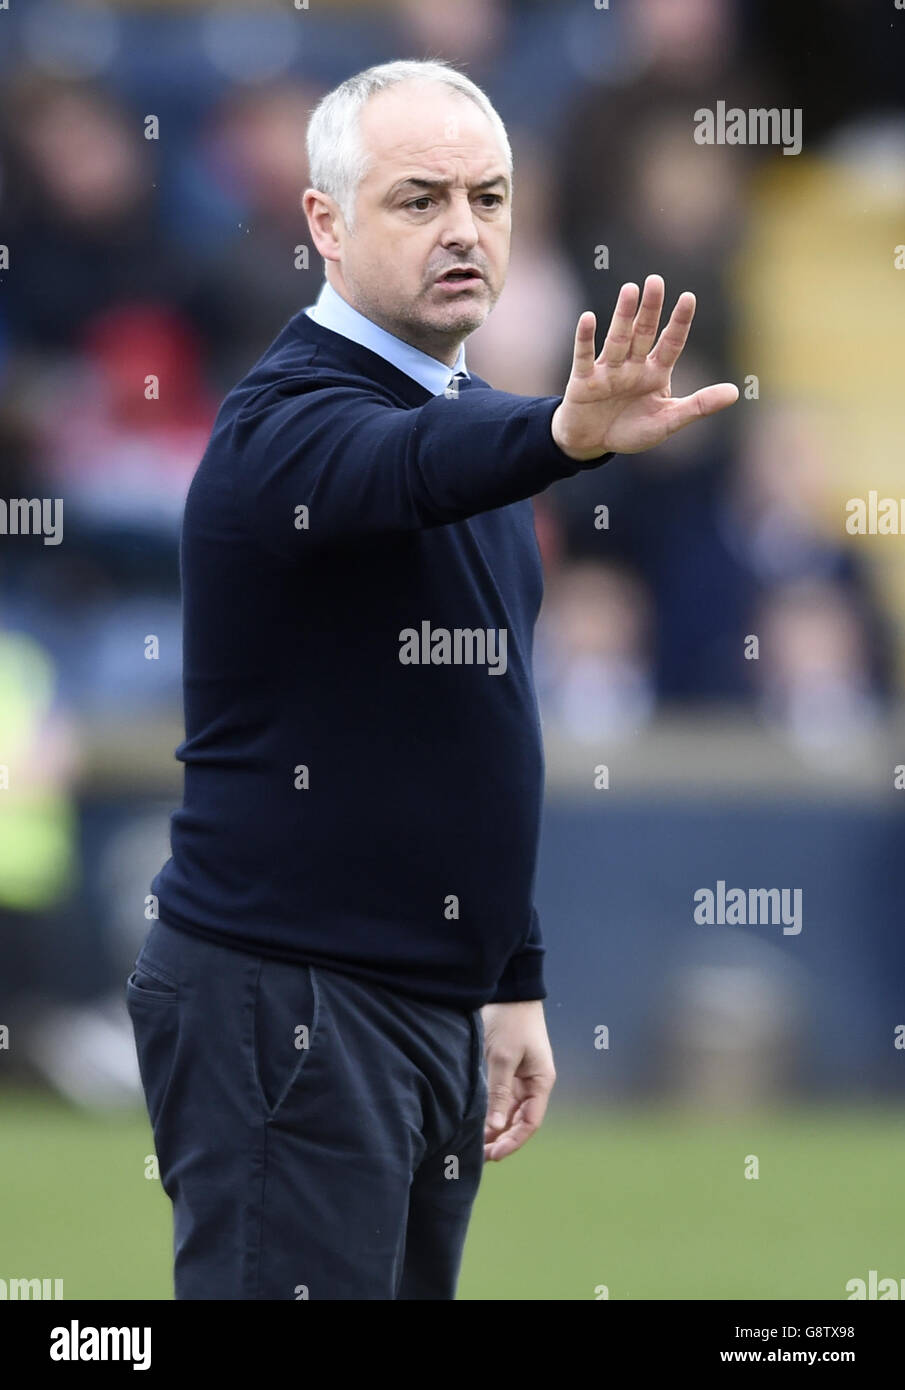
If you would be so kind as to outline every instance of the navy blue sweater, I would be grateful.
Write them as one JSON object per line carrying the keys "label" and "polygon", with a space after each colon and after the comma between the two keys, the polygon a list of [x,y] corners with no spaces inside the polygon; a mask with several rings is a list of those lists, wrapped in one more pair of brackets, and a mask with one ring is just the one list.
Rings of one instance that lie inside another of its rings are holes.
{"label": "navy blue sweater", "polygon": [[532,636],[543,588],[530,496],[585,466],[570,460],[553,442],[549,426],[560,397],[530,398],[499,392],[477,377],[461,382],[459,397],[436,396],[378,355],[299,313],[224,401],[187,497],[181,543],[186,737],[175,753],[185,765],[184,804],[172,817],[171,856],[151,885],[165,924],[239,949],[342,971],[416,997],[470,1010],[487,1002],[544,999],[543,946],[533,895],[543,787],[543,751],[532,674]]}

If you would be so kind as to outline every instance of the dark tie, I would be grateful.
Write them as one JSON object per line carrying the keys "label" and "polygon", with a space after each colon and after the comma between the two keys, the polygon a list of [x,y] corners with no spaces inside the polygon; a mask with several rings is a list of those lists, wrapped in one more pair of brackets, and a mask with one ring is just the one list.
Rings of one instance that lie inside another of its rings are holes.
{"label": "dark tie", "polygon": [[456,398],[462,389],[467,389],[470,384],[470,380],[464,372],[460,371],[454,375],[447,386],[444,393],[448,398]]}

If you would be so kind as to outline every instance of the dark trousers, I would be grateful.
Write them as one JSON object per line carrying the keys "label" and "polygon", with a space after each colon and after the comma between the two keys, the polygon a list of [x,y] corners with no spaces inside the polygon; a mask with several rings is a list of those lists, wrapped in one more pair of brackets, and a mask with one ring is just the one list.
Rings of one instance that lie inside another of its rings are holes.
{"label": "dark trousers", "polygon": [[163,1188],[173,1202],[176,1299],[454,1299],[467,1225],[481,1176],[487,1092],[481,1014],[412,999],[333,970],[267,960],[195,938],[155,921],[127,983],[127,999]]}

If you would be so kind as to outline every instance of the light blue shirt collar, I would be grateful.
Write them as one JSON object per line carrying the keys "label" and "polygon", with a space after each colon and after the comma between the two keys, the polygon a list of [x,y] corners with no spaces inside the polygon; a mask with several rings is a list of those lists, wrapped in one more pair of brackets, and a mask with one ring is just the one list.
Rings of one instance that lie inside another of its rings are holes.
{"label": "light blue shirt collar", "polygon": [[464,342],[460,348],[455,364],[450,367],[386,331],[356,310],[325,280],[317,300],[305,310],[306,314],[323,327],[338,333],[377,354],[415,380],[434,395],[444,394],[452,378],[459,373],[469,376],[465,363]]}

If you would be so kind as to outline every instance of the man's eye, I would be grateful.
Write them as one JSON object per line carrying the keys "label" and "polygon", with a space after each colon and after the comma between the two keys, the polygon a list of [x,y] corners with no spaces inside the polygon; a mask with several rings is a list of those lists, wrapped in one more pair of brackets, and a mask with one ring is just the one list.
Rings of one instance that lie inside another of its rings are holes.
{"label": "man's eye", "polygon": [[418,204],[431,204],[434,200],[426,195],[422,196],[422,197],[412,200],[405,204],[406,207],[414,207]]}
{"label": "man's eye", "polygon": [[487,194],[489,195],[481,195],[484,200],[489,199],[493,206],[498,206],[502,204],[503,200],[502,195],[493,194],[493,195]]}

